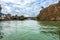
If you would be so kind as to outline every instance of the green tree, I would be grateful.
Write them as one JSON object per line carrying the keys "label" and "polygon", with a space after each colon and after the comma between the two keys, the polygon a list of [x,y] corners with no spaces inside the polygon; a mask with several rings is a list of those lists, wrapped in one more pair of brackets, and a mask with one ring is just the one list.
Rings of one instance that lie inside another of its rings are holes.
{"label": "green tree", "polygon": [[2,9],[1,4],[0,6],[0,12]]}

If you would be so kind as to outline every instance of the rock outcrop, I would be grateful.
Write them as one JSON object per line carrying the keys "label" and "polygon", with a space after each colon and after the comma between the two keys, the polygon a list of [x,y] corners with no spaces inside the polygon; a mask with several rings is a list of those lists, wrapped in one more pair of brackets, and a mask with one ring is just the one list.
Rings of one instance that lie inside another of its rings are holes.
{"label": "rock outcrop", "polygon": [[38,20],[60,20],[60,0],[59,3],[48,6],[50,7],[44,8],[42,9],[37,17]]}

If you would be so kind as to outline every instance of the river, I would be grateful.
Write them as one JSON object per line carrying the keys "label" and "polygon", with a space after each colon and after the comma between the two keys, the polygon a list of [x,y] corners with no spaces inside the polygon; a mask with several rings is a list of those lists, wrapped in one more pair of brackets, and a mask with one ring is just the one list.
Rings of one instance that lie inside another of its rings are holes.
{"label": "river", "polygon": [[60,36],[60,21],[43,21],[29,20],[26,20],[22,21],[0,21],[0,40],[59,40]]}

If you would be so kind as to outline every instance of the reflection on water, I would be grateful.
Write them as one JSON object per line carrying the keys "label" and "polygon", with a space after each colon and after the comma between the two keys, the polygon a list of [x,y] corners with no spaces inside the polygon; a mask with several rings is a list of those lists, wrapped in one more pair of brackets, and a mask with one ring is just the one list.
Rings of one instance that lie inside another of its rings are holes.
{"label": "reflection on water", "polygon": [[30,20],[27,20],[23,21],[1,21],[0,24],[0,40],[59,40],[60,34],[60,24],[59,26],[60,22],[60,21],[40,21]]}
{"label": "reflection on water", "polygon": [[[0,24],[0,39],[2,39],[4,34],[2,31],[2,26]],[[0,23],[1,23],[1,22],[0,21]]]}
{"label": "reflection on water", "polygon": [[40,28],[41,29],[45,30],[42,32],[49,33],[53,33],[59,35],[60,35],[60,21],[39,21],[39,24],[43,26],[45,26]]}

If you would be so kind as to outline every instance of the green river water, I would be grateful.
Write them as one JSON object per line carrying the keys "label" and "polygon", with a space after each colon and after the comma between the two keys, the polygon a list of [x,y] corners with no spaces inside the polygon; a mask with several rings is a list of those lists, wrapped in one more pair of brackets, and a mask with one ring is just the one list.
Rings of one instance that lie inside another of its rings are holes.
{"label": "green river water", "polygon": [[26,20],[22,21],[0,21],[0,40],[59,40],[60,36],[60,21],[43,21],[29,20]]}

